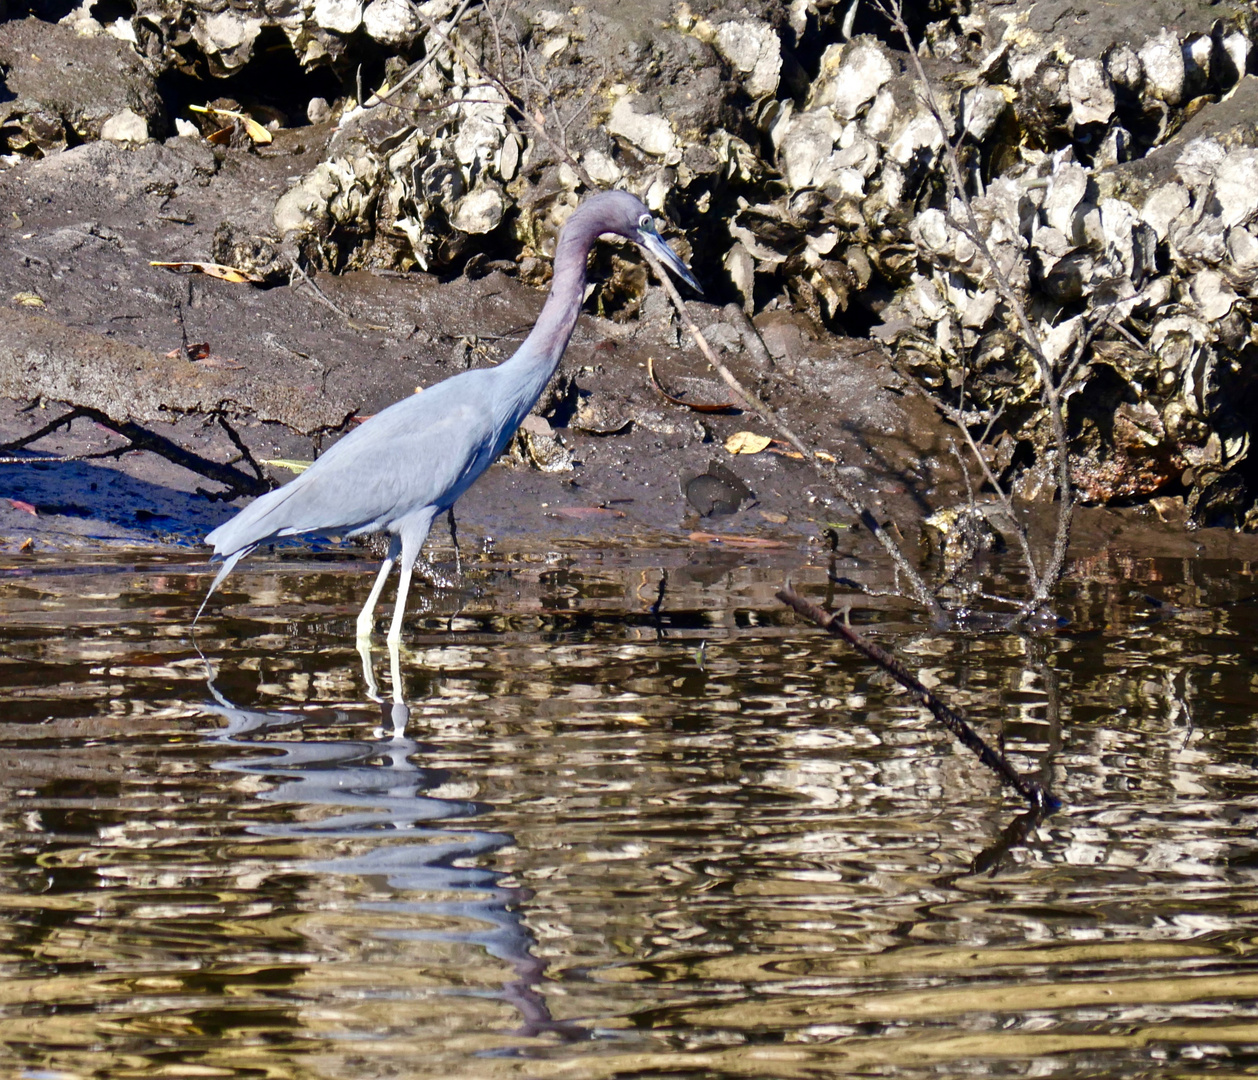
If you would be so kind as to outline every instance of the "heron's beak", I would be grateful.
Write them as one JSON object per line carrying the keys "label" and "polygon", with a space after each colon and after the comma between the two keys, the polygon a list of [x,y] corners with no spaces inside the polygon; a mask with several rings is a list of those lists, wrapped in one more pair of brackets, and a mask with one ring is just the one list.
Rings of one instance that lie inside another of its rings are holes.
{"label": "heron's beak", "polygon": [[639,233],[638,243],[662,262],[670,271],[687,284],[697,293],[702,294],[703,290],[680,258],[664,240],[655,233]]}

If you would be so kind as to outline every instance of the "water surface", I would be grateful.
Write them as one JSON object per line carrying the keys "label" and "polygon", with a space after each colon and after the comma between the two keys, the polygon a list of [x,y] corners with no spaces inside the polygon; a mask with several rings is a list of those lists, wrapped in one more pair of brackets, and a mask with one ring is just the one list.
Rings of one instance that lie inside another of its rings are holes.
{"label": "water surface", "polygon": [[[1048,636],[932,634],[890,603],[852,614],[1064,801],[1061,810],[1011,847],[1024,806],[884,677],[834,640],[797,622],[772,597],[786,577],[822,599],[826,568],[791,556],[671,549],[602,556],[589,550],[485,556],[460,589],[420,590],[400,655],[400,705],[379,643],[368,679],[353,643],[353,616],[371,581],[360,562],[257,561],[234,576],[192,642],[187,628],[207,581],[203,566],[171,556],[131,560],[10,557],[0,578],[0,1063],[21,1077],[524,1077],[938,1075],[1160,1076],[1258,1071],[1258,726],[1254,706],[1257,625],[1252,569],[1242,564],[1126,559],[1094,564],[1063,600],[1064,630]],[[651,612],[664,570],[669,576],[659,617]]]}

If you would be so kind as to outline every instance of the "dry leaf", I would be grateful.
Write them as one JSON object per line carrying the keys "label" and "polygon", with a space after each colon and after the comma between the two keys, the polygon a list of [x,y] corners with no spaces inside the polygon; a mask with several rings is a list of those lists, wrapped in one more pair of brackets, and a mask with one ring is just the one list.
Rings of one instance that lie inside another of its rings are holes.
{"label": "dry leaf", "polygon": [[577,518],[598,517],[625,518],[625,514],[620,511],[605,507],[564,507],[555,510],[551,516],[557,516]]}
{"label": "dry leaf", "polygon": [[689,534],[689,539],[694,542],[717,543],[732,547],[767,549],[783,549],[791,547],[789,543],[765,538],[703,532],[693,532]]}
{"label": "dry leaf", "polygon": [[39,517],[36,506],[24,501],[10,498],[7,501],[13,509],[28,513],[33,516]]}
{"label": "dry leaf", "polygon": [[694,411],[703,412],[721,412],[742,407],[738,402],[732,401],[721,403],[707,403],[693,402],[674,396],[664,389],[654,371],[654,359],[649,356],[647,364],[650,381],[661,395],[670,403],[688,408]]}
{"label": "dry leaf", "polygon": [[186,261],[180,262],[172,262],[150,261],[151,266],[168,269],[177,272],[199,272],[223,280],[235,283],[259,283],[264,280],[261,276],[239,269],[214,263]]}
{"label": "dry leaf", "polygon": [[313,464],[313,461],[298,459],[259,459],[260,463],[264,465],[285,469],[295,473],[299,473],[303,472]]}
{"label": "dry leaf", "polygon": [[[189,105],[190,111],[208,114],[217,117],[224,117],[240,122],[254,143],[264,145],[270,144],[273,140],[271,132],[251,117],[241,112],[202,106]],[[216,136],[223,133],[217,131]]]}
{"label": "dry leaf", "polygon": [[191,361],[205,360],[210,354],[210,347],[208,343],[189,343],[165,354],[165,358],[174,359],[182,356]]}
{"label": "dry leaf", "polygon": [[20,292],[12,296],[12,302],[22,306],[44,307],[45,303],[43,299],[33,292]]}
{"label": "dry leaf", "polygon": [[789,519],[787,514],[763,510],[759,511],[761,517],[770,522],[777,524],[786,524]]}
{"label": "dry leaf", "polygon": [[732,454],[754,454],[759,453],[768,448],[773,441],[770,437],[747,431],[741,431],[735,433],[728,438],[724,445],[726,450]]}

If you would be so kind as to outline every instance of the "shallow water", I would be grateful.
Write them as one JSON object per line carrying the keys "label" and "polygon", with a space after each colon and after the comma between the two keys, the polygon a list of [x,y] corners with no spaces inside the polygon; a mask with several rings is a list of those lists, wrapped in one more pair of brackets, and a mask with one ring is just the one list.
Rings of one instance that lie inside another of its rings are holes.
{"label": "shallow water", "polygon": [[[366,564],[298,559],[254,563],[213,602],[194,646],[186,629],[207,581],[201,564],[153,557],[140,562],[11,558],[0,576],[0,1064],[13,1076],[499,1077],[934,1075],[1152,1076],[1258,1070],[1258,719],[1254,710],[1258,621],[1250,566],[1116,557],[1093,562],[1060,607],[1069,624],[1054,636],[934,635],[887,607],[853,615],[1064,801],[1023,843],[1000,849],[1025,809],[938,726],[841,644],[797,622],[772,597],[786,576],[820,598],[825,568],[778,555],[669,551],[486,556],[461,588],[432,592],[411,617],[400,657],[403,705],[393,705],[388,659],[378,644],[371,668],[385,702],[372,701],[351,624],[372,576]],[[649,609],[669,571],[660,618]]]}

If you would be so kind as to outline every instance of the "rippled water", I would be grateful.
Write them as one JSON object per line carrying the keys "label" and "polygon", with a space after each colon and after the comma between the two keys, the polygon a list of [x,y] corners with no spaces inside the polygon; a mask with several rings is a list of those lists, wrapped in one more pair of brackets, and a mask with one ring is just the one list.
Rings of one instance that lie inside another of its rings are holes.
{"label": "rippled water", "polygon": [[[1063,809],[1004,852],[1024,808],[939,727],[841,644],[797,622],[772,597],[786,576],[820,597],[825,569],[773,556],[669,550],[600,557],[590,551],[487,557],[462,589],[438,591],[410,621],[399,664],[404,704],[394,705],[387,654],[371,657],[383,703],[372,700],[351,623],[372,576],[364,564],[286,560],[239,571],[192,644],[186,628],[207,581],[202,565],[152,558],[138,564],[10,558],[0,578],[0,1060],[9,1076],[501,1077],[942,1075],[1159,1076],[1258,1070],[1258,735],[1254,582],[1249,566],[1127,559],[1096,563],[1061,607],[1071,624],[1054,637],[935,635],[884,608],[860,620],[1064,801]],[[659,619],[651,614],[663,569],[670,574]]]}

